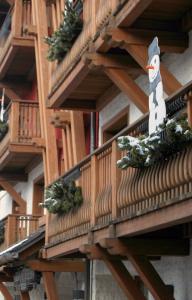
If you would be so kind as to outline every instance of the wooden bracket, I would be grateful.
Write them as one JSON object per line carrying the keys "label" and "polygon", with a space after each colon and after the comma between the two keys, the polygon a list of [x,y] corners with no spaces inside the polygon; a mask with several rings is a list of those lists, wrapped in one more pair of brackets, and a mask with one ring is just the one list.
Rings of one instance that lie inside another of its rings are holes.
{"label": "wooden bracket", "polygon": [[[156,300],[174,300],[174,296],[170,293],[170,289],[166,286],[157,272],[153,266],[150,262],[146,255],[141,255],[141,253],[150,254],[152,253],[152,255],[163,252],[164,252],[165,256],[167,251],[171,256],[170,247],[173,253],[178,244],[178,246],[183,248],[184,242],[180,240],[175,241],[169,240],[142,240],[132,239],[128,240],[112,239],[103,239],[100,244],[104,247],[107,248],[109,253],[117,254],[126,255],[127,257],[134,267],[144,283],[151,293]],[[189,250],[189,243],[188,245],[188,252]]]}
{"label": "wooden bracket", "polygon": [[113,257],[108,254],[106,250],[102,248],[98,245],[83,245],[80,249],[81,252],[86,253],[93,258],[98,259],[102,259],[110,271],[112,275],[124,292],[128,299],[133,300],[146,300],[146,299],[142,293],[138,288],[134,280],[123,263],[120,259],[116,260],[113,260]]}
{"label": "wooden bracket", "polygon": [[54,274],[53,272],[42,272],[44,284],[47,297],[48,300],[59,300],[59,298],[56,285]]}
{"label": "wooden bracket", "polygon": [[57,111],[53,113],[50,117],[50,123],[56,128],[65,128],[66,124],[71,124],[71,115],[69,111],[65,111],[59,110],[61,111]]}
{"label": "wooden bracket", "polygon": [[20,208],[20,213],[26,213],[26,202],[16,191],[11,184],[7,181],[0,181],[0,185],[12,198],[17,204]]}

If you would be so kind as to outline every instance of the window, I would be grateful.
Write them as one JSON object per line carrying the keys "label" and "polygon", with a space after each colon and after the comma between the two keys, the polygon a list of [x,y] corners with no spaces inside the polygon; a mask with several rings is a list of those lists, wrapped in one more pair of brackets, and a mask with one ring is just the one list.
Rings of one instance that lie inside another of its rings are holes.
{"label": "window", "polygon": [[108,122],[102,127],[102,143],[104,143],[120,132],[121,130],[127,126],[128,126],[129,120],[129,106],[127,106],[118,113]]}

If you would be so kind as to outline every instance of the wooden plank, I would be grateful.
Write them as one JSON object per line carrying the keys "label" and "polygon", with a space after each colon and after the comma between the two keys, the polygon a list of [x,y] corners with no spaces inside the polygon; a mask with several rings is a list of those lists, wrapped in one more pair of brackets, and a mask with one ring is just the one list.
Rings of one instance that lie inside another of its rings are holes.
{"label": "wooden plank", "polygon": [[21,36],[22,26],[22,19],[23,5],[23,1],[21,0],[15,0],[14,12],[13,23],[12,31],[14,36]]}
{"label": "wooden plank", "polygon": [[6,241],[7,247],[8,247],[14,244],[15,243],[17,238],[16,233],[16,228],[17,224],[16,220],[16,216],[13,215],[9,215],[7,220],[6,237]]}
{"label": "wooden plank", "polygon": [[0,185],[6,192],[7,190],[7,192],[18,205],[20,208],[20,213],[26,213],[26,202],[16,191],[11,184],[7,181],[0,181]]}
{"label": "wooden plank", "polygon": [[16,142],[18,141],[19,133],[19,126],[20,106],[19,102],[13,102],[11,108],[10,125],[10,142]]}
{"label": "wooden plank", "polygon": [[85,156],[86,155],[85,142],[85,135],[84,128],[83,113],[81,112],[77,112],[73,111],[69,114],[71,114],[71,129],[72,141],[72,145],[74,160],[73,159],[74,165],[75,165],[81,161]]}
{"label": "wooden plank", "polygon": [[56,285],[55,280],[54,273],[52,272],[43,272],[42,275],[43,275],[43,279],[46,293],[47,297],[48,300],[59,300],[59,298]]}
{"label": "wooden plank", "polygon": [[95,155],[93,155],[91,159],[91,187],[92,191],[91,192],[91,224],[93,227],[96,223],[96,219],[95,210],[96,201],[98,190],[99,182],[98,165],[97,156]]}
{"label": "wooden plank", "polygon": [[52,261],[34,260],[30,260],[26,262],[26,265],[32,269],[36,271],[45,272],[85,272],[85,262],[77,260],[71,260],[67,259],[69,260],[56,260]]}
{"label": "wooden plank", "polygon": [[117,206],[117,194],[120,181],[121,177],[121,173],[120,169],[117,168],[117,162],[120,158],[120,152],[117,148],[117,142],[115,139],[112,144],[112,150],[111,169],[111,173],[112,179],[111,177],[112,187],[112,219],[114,220],[118,218],[119,214],[119,210]]}
{"label": "wooden plank", "polygon": [[113,83],[117,85],[121,91],[125,93],[131,101],[133,101],[136,106],[145,114],[148,110],[148,98],[144,92],[141,89],[127,73],[125,70],[120,69],[108,68],[104,68],[104,71],[109,78],[113,81]]}
{"label": "wooden plank", "polygon": [[5,299],[6,300],[13,300],[13,298],[10,293],[8,289],[5,285],[4,283],[0,282],[0,291],[3,295]]}

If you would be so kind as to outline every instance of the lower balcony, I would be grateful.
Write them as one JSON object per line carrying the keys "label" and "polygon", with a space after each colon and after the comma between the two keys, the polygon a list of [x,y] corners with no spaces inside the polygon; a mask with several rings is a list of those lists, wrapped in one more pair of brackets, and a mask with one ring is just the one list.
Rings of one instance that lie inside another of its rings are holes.
{"label": "lower balcony", "polygon": [[26,215],[19,215],[11,214],[13,215],[8,215],[7,217],[0,221],[0,252],[4,251],[6,249],[12,245],[27,238],[29,235],[37,231],[37,230],[39,226],[38,220],[39,222],[39,218],[38,216]]}
{"label": "lower balcony", "polygon": [[25,173],[27,168],[33,160],[40,158],[42,150],[34,145],[35,139],[41,138],[40,122],[39,113],[39,107],[37,102],[31,101],[19,101],[12,101],[8,106],[4,114],[4,118],[7,123],[8,127],[8,131],[3,138],[1,136],[0,149],[0,172],[7,173],[11,173],[16,172]]}
{"label": "lower balcony", "polygon": [[[47,233],[48,237],[47,244],[45,251],[45,257],[53,257],[62,253],[67,253],[76,252],[82,244],[89,244],[90,238],[96,243],[103,238],[107,238],[114,234],[118,237],[139,233],[179,222],[191,216],[191,210],[187,208],[192,198],[192,149],[191,145],[165,160],[155,163],[153,166],[142,169],[138,169],[130,167],[126,170],[117,169],[116,164],[117,160],[126,153],[121,153],[117,148],[116,136],[101,147],[71,170],[64,175],[61,179],[71,179],[79,173],[77,184],[82,187],[83,197],[84,201],[81,207],[74,212],[63,216],[59,216],[50,214]],[[186,101],[188,93],[192,90],[191,83],[167,100],[167,110],[170,117],[186,112]],[[121,132],[118,136],[125,135],[137,136],[146,132],[148,127],[148,115],[145,116]],[[190,105],[188,102],[188,111],[190,111]]]}

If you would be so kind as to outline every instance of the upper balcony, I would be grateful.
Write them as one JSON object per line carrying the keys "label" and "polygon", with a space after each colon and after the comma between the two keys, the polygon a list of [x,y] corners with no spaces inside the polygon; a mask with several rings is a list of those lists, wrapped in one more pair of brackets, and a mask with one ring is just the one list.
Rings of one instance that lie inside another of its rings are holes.
{"label": "upper balcony", "polygon": [[6,121],[8,126],[8,130],[5,136],[1,136],[0,149],[0,173],[9,173],[11,172],[13,176],[15,171],[17,174],[17,172],[25,174],[26,173],[26,169],[35,158],[41,157],[42,150],[34,145],[36,141],[41,138],[40,120],[39,113],[39,109],[38,102],[32,101],[12,100],[8,106],[4,114],[4,118]]}
{"label": "upper balcony", "polygon": [[[30,78],[30,73],[34,66],[35,57],[34,50],[34,40],[32,36],[29,36],[28,31],[32,24],[32,6],[31,1],[24,1],[16,0],[12,6],[10,6],[9,10],[3,20],[0,29],[0,80],[5,79],[11,79],[15,76],[20,76],[26,79],[26,77]],[[4,9],[3,4],[0,4],[0,11]]]}
{"label": "upper balcony", "polygon": [[[59,108],[98,111],[104,106],[112,93],[113,97],[118,93],[117,87],[131,98],[130,90],[124,86],[133,86],[132,82],[141,74],[146,72],[145,67],[147,63],[147,47],[155,36],[158,36],[162,53],[168,52],[173,53],[182,53],[188,46],[188,31],[191,29],[190,14],[192,7],[191,1],[185,0],[173,5],[165,0],[152,0],[148,1],[122,0],[107,0],[103,1],[91,0],[83,0],[83,28],[73,45],[62,61],[58,63],[54,62],[51,63],[51,73],[49,97],[47,103],[48,107]],[[54,24],[53,31],[59,26],[61,19],[60,12],[64,9],[62,5],[63,1],[55,0],[50,9],[51,20],[50,24]],[[161,6],[161,10],[157,9]]]}
{"label": "upper balcony", "polygon": [[[142,169],[129,167],[127,170],[119,170],[116,165],[117,160],[126,155],[126,150],[122,153],[117,150],[117,137],[123,135],[137,136],[147,132],[148,124],[148,114],[132,124],[106,143],[64,175],[61,179],[75,178],[83,193],[83,205],[75,211],[64,216],[50,215],[47,225],[47,244],[44,255],[50,258],[65,253],[78,252],[82,244],[89,244],[90,238],[93,243],[98,243],[101,239],[116,235],[116,237],[120,237],[145,232],[173,224],[181,223],[191,216],[191,208],[190,204],[192,193],[192,171],[191,167],[192,163],[192,150],[191,146],[165,160],[155,163],[153,166]],[[191,82],[175,94],[168,98],[166,104],[169,117],[183,113],[188,111],[189,120],[191,121],[191,103],[186,107],[187,99],[191,102],[192,88]],[[79,176],[77,180],[77,173]]]}

